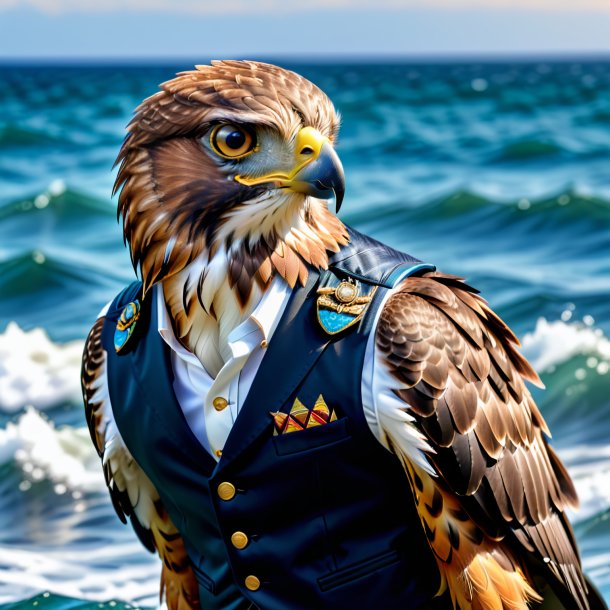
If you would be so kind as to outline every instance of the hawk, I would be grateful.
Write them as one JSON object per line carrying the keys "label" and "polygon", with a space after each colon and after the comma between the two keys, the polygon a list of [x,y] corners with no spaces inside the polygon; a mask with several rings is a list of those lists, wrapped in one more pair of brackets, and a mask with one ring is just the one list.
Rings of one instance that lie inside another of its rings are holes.
{"label": "hawk", "polygon": [[[541,380],[519,351],[515,335],[469,284],[351,230],[328,207],[333,197],[338,211],[344,195],[344,176],[335,147],[340,119],[327,95],[306,79],[280,67],[252,61],[216,61],[176,75],[137,108],[117,160],[118,209],[132,261],[142,280],[123,292],[99,317],[88,336],[83,357],[82,382],[86,416],[116,511],[124,523],[128,517],[144,545],[162,559],[161,592],[171,610],[206,608],[369,608],[375,599],[384,608],[427,608],[471,610],[518,610],[537,607],[585,610],[606,607],[583,575],[577,545],[565,510],[578,504],[573,482],[547,440],[551,434],[527,387]],[[225,395],[213,396],[209,386],[229,388]]]}

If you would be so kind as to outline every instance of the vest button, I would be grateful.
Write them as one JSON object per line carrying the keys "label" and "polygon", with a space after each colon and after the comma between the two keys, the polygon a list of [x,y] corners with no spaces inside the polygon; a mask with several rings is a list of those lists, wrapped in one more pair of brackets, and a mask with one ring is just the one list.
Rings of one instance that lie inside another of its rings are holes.
{"label": "vest button", "polygon": [[231,537],[231,541],[234,547],[240,550],[246,547],[249,541],[247,535],[240,531],[238,531],[233,533]]}
{"label": "vest button", "polygon": [[215,399],[214,397],[212,404],[216,411],[221,411],[225,409],[228,405],[228,402],[226,398],[222,397],[216,397]]}
{"label": "vest button", "polygon": [[223,482],[218,485],[217,492],[221,500],[226,501],[232,500],[236,493],[236,489],[234,485],[229,482]]}
{"label": "vest button", "polygon": [[245,578],[245,587],[251,591],[255,591],[259,589],[261,584],[259,578],[253,575],[250,575]]}

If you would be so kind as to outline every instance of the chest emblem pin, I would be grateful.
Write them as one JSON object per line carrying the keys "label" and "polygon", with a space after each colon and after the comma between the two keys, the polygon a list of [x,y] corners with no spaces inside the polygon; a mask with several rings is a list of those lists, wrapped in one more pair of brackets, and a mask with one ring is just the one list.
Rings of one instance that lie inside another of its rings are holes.
{"label": "chest emblem pin", "polygon": [[320,287],[317,292],[317,318],[324,331],[328,334],[335,335],[360,321],[373,297],[376,290],[376,286],[369,290],[368,294],[361,294],[361,286],[358,282],[350,280],[341,280],[338,285]]}

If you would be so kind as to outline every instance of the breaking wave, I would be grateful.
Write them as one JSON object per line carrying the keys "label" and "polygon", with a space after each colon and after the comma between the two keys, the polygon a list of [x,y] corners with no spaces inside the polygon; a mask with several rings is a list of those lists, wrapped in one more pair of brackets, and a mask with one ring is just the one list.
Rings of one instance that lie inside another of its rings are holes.
{"label": "breaking wave", "polygon": [[15,511],[21,518],[9,522],[0,521],[0,604],[24,598],[44,592],[81,599],[101,601],[119,599],[149,606],[156,605],[160,567],[157,559],[145,552],[129,527],[121,527],[116,518],[106,489],[100,461],[85,427],[57,426],[42,413],[32,407],[27,407],[17,420],[0,429],[0,512]]}
{"label": "breaking wave", "polygon": [[539,318],[533,331],[525,335],[522,340],[523,351],[526,356],[539,372],[547,372],[554,369],[559,365],[575,357],[584,355],[589,356],[589,363],[599,374],[604,375],[608,373],[610,365],[610,342],[600,329],[596,329],[583,323],[569,323],[559,320],[550,322],[543,318]]}
{"label": "breaking wave", "polygon": [[9,422],[5,428],[0,430],[0,465],[13,461],[19,468],[23,477],[21,488],[28,488],[35,483],[46,479],[56,485],[56,490],[62,494],[68,492],[99,491],[105,488],[101,473],[99,459],[92,443],[87,429],[68,426],[56,427],[54,423],[33,407],[28,407],[15,423]]}
{"label": "breaking wave", "polygon": [[0,410],[6,413],[21,411],[30,405],[40,410],[46,410],[66,403],[77,404],[81,401],[79,374],[83,342],[77,341],[61,344],[52,342],[43,329],[37,328],[30,331],[23,331],[16,323],[11,322],[0,336]]}

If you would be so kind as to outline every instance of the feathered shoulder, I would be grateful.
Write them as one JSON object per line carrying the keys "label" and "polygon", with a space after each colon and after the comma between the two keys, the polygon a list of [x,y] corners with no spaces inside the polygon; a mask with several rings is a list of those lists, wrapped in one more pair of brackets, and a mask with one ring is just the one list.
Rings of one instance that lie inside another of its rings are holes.
{"label": "feathered shoulder", "polygon": [[82,362],[81,379],[86,418],[93,443],[102,461],[104,474],[114,508],[123,523],[129,518],[134,529],[143,545],[152,552],[157,551],[163,562],[161,577],[160,597],[165,599],[169,610],[198,610],[200,606],[197,582],[195,578],[179,532],[172,522],[160,499],[157,491],[144,472],[134,460],[122,439],[114,418],[108,389],[107,370],[107,356],[102,343],[102,334],[105,318],[99,317],[86,339]]}
{"label": "feathered shoulder", "polygon": [[[436,272],[406,279],[385,303],[376,332],[377,358],[391,389],[391,399],[379,403],[380,428],[388,445],[401,459],[411,483],[420,518],[453,600],[461,608],[526,608],[528,600],[537,598],[532,579],[534,571],[548,572],[553,586],[565,590],[577,608],[588,608],[587,594],[575,540],[564,510],[578,504],[573,482],[548,442],[549,430],[524,381],[540,384],[539,376],[518,350],[518,339],[475,290],[456,277]],[[419,438],[419,447],[408,446],[411,438]]]}

